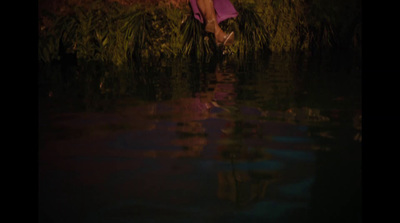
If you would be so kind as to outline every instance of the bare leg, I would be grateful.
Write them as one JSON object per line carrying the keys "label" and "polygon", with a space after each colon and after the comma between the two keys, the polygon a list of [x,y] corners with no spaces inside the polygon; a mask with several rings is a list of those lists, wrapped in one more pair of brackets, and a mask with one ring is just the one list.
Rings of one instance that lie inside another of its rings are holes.
{"label": "bare leg", "polygon": [[206,4],[210,2],[210,0],[197,0],[197,4],[199,9],[203,16],[206,20],[210,20],[216,17],[215,16],[214,8],[209,7],[214,5]]}
{"label": "bare leg", "polygon": [[223,42],[225,37],[226,33],[221,29],[216,20],[216,16],[213,1],[211,0],[197,0],[198,7],[199,9],[206,21],[205,22],[209,21],[214,20],[215,28],[214,35],[218,43],[219,42]]}

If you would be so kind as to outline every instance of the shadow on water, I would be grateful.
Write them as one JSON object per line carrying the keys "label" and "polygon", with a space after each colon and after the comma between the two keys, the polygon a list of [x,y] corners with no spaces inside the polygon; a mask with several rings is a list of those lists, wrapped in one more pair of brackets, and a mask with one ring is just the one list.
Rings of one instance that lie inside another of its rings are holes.
{"label": "shadow on water", "polygon": [[272,55],[266,58],[239,61],[228,58],[211,58],[205,61],[159,60],[119,68],[93,62],[80,62],[66,71],[60,64],[41,66],[39,76],[39,218],[41,222],[171,222],[288,222],[361,222],[361,114],[361,74],[357,58],[346,55]]}

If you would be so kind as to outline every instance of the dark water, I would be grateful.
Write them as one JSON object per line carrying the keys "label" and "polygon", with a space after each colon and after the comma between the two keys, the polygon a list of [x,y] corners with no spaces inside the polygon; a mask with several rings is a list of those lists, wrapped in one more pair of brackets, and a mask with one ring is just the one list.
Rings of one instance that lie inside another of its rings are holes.
{"label": "dark water", "polygon": [[58,64],[39,68],[39,176],[39,222],[283,222],[361,222],[361,72],[358,58],[348,54],[313,55],[271,55],[266,58],[249,60],[235,60],[227,58],[212,58],[208,61],[172,61],[162,60],[137,64],[127,68],[117,68],[90,62],[73,65]]}

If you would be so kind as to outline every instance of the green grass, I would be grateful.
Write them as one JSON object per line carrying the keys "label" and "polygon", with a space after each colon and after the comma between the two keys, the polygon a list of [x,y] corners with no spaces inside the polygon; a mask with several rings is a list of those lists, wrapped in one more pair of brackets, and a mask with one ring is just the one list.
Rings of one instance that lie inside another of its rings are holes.
{"label": "green grass", "polygon": [[[66,48],[67,53],[76,53],[78,59],[100,61],[120,65],[127,64],[134,60],[153,58],[200,57],[213,55],[221,53],[216,46],[214,36],[206,33],[202,24],[194,18],[189,5],[178,8],[168,4],[164,1],[158,4],[133,4],[128,6],[97,0],[91,4],[70,6],[69,13],[42,12],[39,21],[38,60],[44,63],[59,60],[59,45],[61,41]],[[295,52],[346,47],[351,48],[360,48],[361,39],[360,0],[339,1],[315,0],[231,0],[240,15],[236,18],[224,21],[220,24],[224,31],[235,31],[235,44],[229,47],[229,51],[235,56],[260,55],[270,52]]]}

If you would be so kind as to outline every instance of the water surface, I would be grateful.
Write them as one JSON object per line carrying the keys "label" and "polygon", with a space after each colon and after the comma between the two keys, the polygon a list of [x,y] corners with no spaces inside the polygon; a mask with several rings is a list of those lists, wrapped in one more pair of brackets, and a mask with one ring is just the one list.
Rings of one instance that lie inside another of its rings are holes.
{"label": "water surface", "polygon": [[272,55],[262,59],[238,60],[226,58],[213,58],[207,61],[162,60],[136,64],[128,68],[116,68],[92,62],[79,63],[74,66],[59,64],[41,67],[39,75],[39,220],[43,222],[283,222],[361,222],[361,73],[357,57],[348,54],[311,56],[303,55]]}

